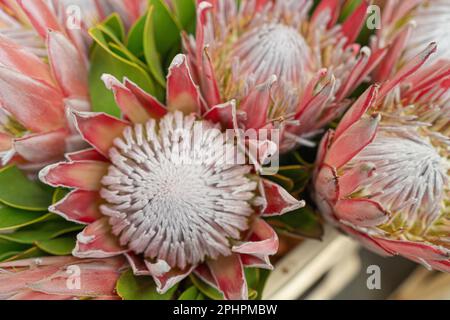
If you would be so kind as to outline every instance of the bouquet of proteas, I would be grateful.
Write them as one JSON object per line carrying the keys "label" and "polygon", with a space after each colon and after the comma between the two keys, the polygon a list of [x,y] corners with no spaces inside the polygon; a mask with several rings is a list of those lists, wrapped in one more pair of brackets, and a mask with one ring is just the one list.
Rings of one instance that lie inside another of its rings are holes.
{"label": "bouquet of proteas", "polygon": [[448,36],[450,5],[447,0],[380,1],[373,4],[365,0],[204,0],[0,0],[0,295],[0,299],[260,299],[268,275],[273,268],[269,258],[277,254],[286,237],[321,239],[321,216],[373,250],[385,255],[401,255],[437,270],[450,272],[450,48]]}

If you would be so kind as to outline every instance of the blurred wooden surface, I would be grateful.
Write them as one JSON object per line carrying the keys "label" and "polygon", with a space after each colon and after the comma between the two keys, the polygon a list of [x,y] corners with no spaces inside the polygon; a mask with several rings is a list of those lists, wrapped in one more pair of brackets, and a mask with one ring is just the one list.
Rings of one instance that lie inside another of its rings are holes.
{"label": "blurred wooden surface", "polygon": [[390,298],[393,300],[450,300],[450,274],[434,271],[429,271],[422,267],[418,267],[416,271],[406,280]]}
{"label": "blurred wooden surface", "polygon": [[326,226],[325,235],[322,242],[314,240],[305,240],[294,248],[276,263],[274,271],[269,278],[263,297],[264,299],[275,300],[290,300],[297,299],[301,297],[305,299],[330,299],[348,284],[360,270],[360,262],[357,253],[359,247],[357,243],[347,237],[340,234],[332,227]]}

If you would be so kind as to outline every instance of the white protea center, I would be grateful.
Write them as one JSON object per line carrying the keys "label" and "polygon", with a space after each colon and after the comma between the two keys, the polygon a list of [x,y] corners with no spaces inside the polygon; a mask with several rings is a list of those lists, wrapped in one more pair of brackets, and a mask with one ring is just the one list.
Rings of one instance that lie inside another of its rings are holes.
{"label": "white protea center", "polygon": [[448,190],[448,180],[447,175],[449,168],[449,160],[442,155],[429,139],[421,135],[417,131],[406,128],[385,127],[381,129],[374,141],[369,145],[356,157],[350,162],[349,167],[357,165],[363,162],[373,165],[376,169],[376,174],[364,183],[362,195],[377,201],[392,214],[391,225],[394,229],[412,232],[416,234],[423,232],[440,217],[444,199]]}
{"label": "white protea center", "polygon": [[101,207],[102,213],[110,217],[110,223],[114,234],[120,238],[121,245],[153,261],[164,260],[172,267],[183,269],[190,265],[196,265],[208,258],[214,259],[221,255],[225,256],[231,254],[232,241],[242,239],[242,232],[249,228],[249,221],[254,211],[252,204],[255,199],[257,183],[248,178],[251,167],[229,164],[230,149],[236,153],[236,148],[225,140],[225,135],[212,124],[205,121],[196,121],[195,116],[184,116],[181,112],[170,113],[157,123],[152,119],[144,125],[136,125],[125,130],[122,138],[117,138],[110,152],[112,164],[107,175],[102,179],[103,187],[101,194],[107,203]]}
{"label": "white protea center", "polygon": [[311,54],[309,46],[299,31],[292,27],[279,23],[268,23],[253,28],[241,36],[232,52],[232,56],[239,58],[239,64],[240,70],[244,72],[240,76],[253,76],[256,83],[261,83],[267,81],[271,76],[275,75],[281,82],[295,85],[299,85],[301,80],[305,75],[310,67],[310,60]]}

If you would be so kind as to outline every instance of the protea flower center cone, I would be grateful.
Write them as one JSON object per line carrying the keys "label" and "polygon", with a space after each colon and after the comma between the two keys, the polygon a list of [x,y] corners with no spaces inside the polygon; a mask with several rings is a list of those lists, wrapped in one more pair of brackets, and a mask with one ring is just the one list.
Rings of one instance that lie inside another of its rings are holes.
{"label": "protea flower center cone", "polygon": [[314,2],[308,0],[248,1],[237,4],[234,0],[210,1],[200,1],[197,6],[198,16],[196,38],[185,36],[184,46],[187,51],[195,80],[207,105],[216,105],[232,99],[237,99],[239,128],[255,129],[279,128],[282,132],[280,146],[283,153],[299,145],[313,145],[310,140],[329,122],[339,116],[348,105],[345,99],[366,77],[381,59],[384,51],[372,57],[370,50],[354,43],[364,23],[368,2],[364,1],[341,25],[337,22],[340,15],[340,1],[322,1],[310,17],[309,12]]}
{"label": "protea flower center cone", "polygon": [[[213,56],[213,61],[217,61],[216,65],[217,75],[222,81],[221,85],[225,99],[230,99],[234,97],[242,97],[245,93],[247,80],[257,84],[264,84],[269,78],[273,82],[277,81],[284,85],[279,89],[284,89],[283,93],[287,97],[291,96],[291,101],[285,101],[285,106],[281,105],[282,101],[277,101],[281,104],[274,108],[272,118],[278,117],[294,112],[297,105],[299,92],[312,72],[311,67],[312,60],[309,46],[299,31],[292,27],[279,23],[264,23],[253,28],[242,35],[233,46],[234,49],[215,52],[217,59]],[[236,69],[231,71],[231,77],[226,75],[230,72],[229,67],[234,65]],[[221,62],[220,56],[226,56],[225,63]]]}
{"label": "protea flower center cone", "polygon": [[159,129],[153,119],[145,124],[126,128],[122,137],[115,140],[115,146],[109,152],[112,163],[102,181],[103,187],[100,193],[107,203],[101,206],[102,213],[108,217],[114,234],[120,238],[120,243],[137,254],[143,254],[146,258],[166,261],[172,267],[177,267],[183,270],[189,265],[199,264],[207,258],[217,259],[221,255],[227,256],[231,254],[230,239],[240,240],[241,234],[249,228],[249,220],[255,212],[251,205],[256,198],[257,183],[249,179],[250,167],[229,165],[224,158],[226,151],[237,154],[231,145],[227,148],[224,135],[210,123],[196,121],[194,116],[184,117],[181,112],[166,115],[159,123]]}
{"label": "protea flower center cone", "polygon": [[326,218],[360,240],[370,248],[385,255],[401,255],[432,268],[450,272],[450,182],[449,178],[450,168],[449,136],[450,128],[449,80],[450,64],[442,62],[419,70],[430,54],[437,49],[433,43],[427,49],[405,65],[395,77],[383,84],[379,91],[376,86],[370,88],[345,115],[335,132],[331,131],[323,140],[318,160],[318,167],[315,177],[315,193],[317,203]]}

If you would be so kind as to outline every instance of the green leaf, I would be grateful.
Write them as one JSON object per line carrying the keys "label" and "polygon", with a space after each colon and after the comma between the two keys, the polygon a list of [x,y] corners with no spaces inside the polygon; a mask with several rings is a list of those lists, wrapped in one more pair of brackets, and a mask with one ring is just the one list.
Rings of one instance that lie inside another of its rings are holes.
{"label": "green leaf", "polygon": [[216,289],[204,282],[199,278],[192,274],[191,273],[190,278],[191,280],[199,291],[207,297],[213,300],[223,300],[223,294],[221,293]]}
{"label": "green leaf", "polygon": [[84,226],[78,225],[64,220],[64,219],[57,217],[56,216],[53,220],[49,220],[44,222],[36,223],[32,225],[22,228],[10,234],[0,234],[0,239],[7,240],[23,244],[33,244],[37,242],[53,239],[62,235],[70,232],[79,231],[84,228]]}
{"label": "green leaf", "polygon": [[178,0],[174,1],[174,5],[175,15],[177,20],[181,25],[183,29],[189,33],[193,34],[195,32],[196,18],[196,9],[195,5],[194,0]]}
{"label": "green leaf", "polygon": [[4,260],[7,261],[14,261],[33,258],[40,257],[48,255],[37,247],[31,247],[31,248],[12,256],[11,256]]}
{"label": "green leaf", "polygon": [[257,300],[261,300],[263,296],[264,289],[266,285],[268,279],[272,271],[264,269],[259,269],[259,278],[258,283],[255,288],[256,292],[258,293]]}
{"label": "green leaf", "polygon": [[23,210],[7,206],[0,204],[0,231],[9,231],[29,225],[42,221],[49,217],[50,214],[46,213]]}
{"label": "green leaf", "polygon": [[127,47],[136,57],[140,57],[144,55],[144,33],[147,17],[147,15],[143,15],[132,27],[128,35],[127,43]]}
{"label": "green leaf", "polygon": [[146,72],[135,63],[128,61],[114,53],[98,45],[95,45],[92,51],[91,58],[91,68],[89,76],[89,85],[93,111],[98,112],[104,112],[117,117],[120,117],[120,111],[115,102],[115,100],[112,92],[106,88],[101,78],[103,74],[107,73],[112,75],[119,79],[126,77],[137,84],[144,90],[160,99],[161,94],[157,94],[153,81]]}
{"label": "green leaf", "polygon": [[153,36],[155,40],[156,47],[160,55],[163,57],[176,45],[180,43],[181,39],[180,33],[182,29],[167,6],[163,0],[149,0],[150,7],[153,7],[152,22],[153,20],[153,29],[154,31]]}
{"label": "green leaf", "polygon": [[174,294],[178,287],[176,286],[170,289],[166,294],[160,295],[156,290],[156,285],[151,277],[143,276],[135,276],[130,268],[122,274],[119,279],[117,283],[116,289],[118,294],[122,299],[127,300],[171,300]]}
{"label": "green leaf", "polygon": [[71,254],[75,246],[76,241],[75,236],[67,236],[54,239],[42,241],[37,241],[35,244],[38,248],[52,255],[62,256]]}
{"label": "green leaf", "polygon": [[197,300],[197,298],[200,293],[198,289],[194,286],[192,286],[182,293],[178,299],[179,300]]}
{"label": "green leaf", "polygon": [[0,261],[3,261],[7,259],[17,255],[31,248],[29,247],[31,246],[22,244],[2,239],[0,239]]}
{"label": "green leaf", "polygon": [[154,8],[150,7],[147,14],[144,27],[143,44],[144,55],[148,65],[151,71],[153,76],[159,84],[163,87],[165,87],[165,77],[162,65],[161,57],[159,53],[156,45],[155,34],[154,21],[153,17],[154,13]]}
{"label": "green leaf", "polygon": [[246,283],[247,281],[249,300],[254,300],[258,298],[258,292],[254,289],[258,287],[259,279],[259,271],[261,271],[257,268],[246,268],[245,271]]}
{"label": "green leaf", "polygon": [[52,204],[55,204],[60,201],[67,195],[71,192],[70,191],[69,189],[61,188],[57,188],[54,192],[52,199]]}
{"label": "green leaf", "polygon": [[287,166],[279,167],[278,175],[288,179],[294,184],[290,184],[287,186],[291,188],[288,190],[294,193],[299,192],[304,190],[309,182],[311,177],[312,172],[309,167],[302,165],[291,165]]}
{"label": "green leaf", "polygon": [[30,181],[16,166],[10,166],[0,170],[0,202],[14,208],[32,211],[46,211],[48,207],[51,203],[52,193],[49,191],[50,189],[37,182]]}
{"label": "green leaf", "polygon": [[308,206],[277,217],[272,218],[268,218],[267,221],[276,228],[278,232],[290,236],[304,238],[311,238],[320,240],[322,238],[324,230],[323,227],[322,222],[318,214],[315,213],[313,209]]}
{"label": "green leaf", "polygon": [[112,13],[107,19],[102,22],[102,25],[107,27],[107,28],[113,32],[114,36],[118,38],[121,42],[123,42],[125,38],[125,28],[123,23],[120,17],[117,13]]}

